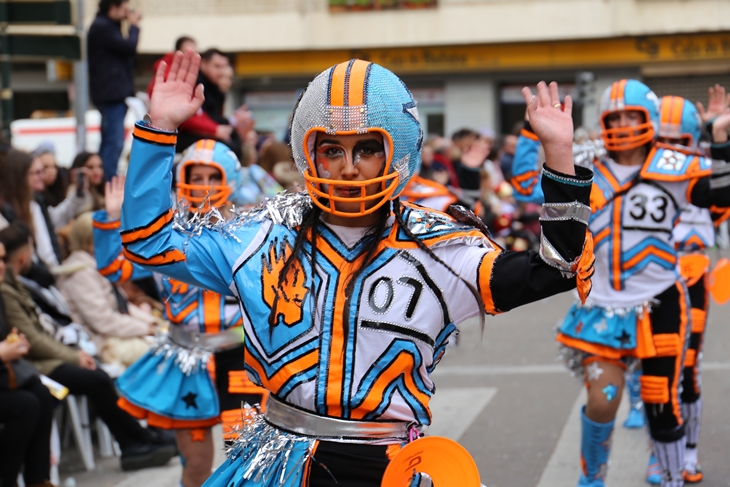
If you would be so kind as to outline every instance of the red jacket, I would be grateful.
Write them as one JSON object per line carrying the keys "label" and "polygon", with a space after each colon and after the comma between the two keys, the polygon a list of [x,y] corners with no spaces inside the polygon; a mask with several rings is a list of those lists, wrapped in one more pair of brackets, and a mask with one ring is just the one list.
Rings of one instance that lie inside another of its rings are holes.
{"label": "red jacket", "polygon": [[[206,114],[201,109],[193,116],[181,124],[179,129],[188,132],[194,132],[215,137],[218,124]],[[168,53],[156,61],[153,66],[153,73],[156,73],[159,66],[163,60],[167,65],[165,73],[165,78],[167,77],[173,60],[174,53]],[[155,77],[153,76],[147,88],[147,94],[151,97],[155,82]]]}

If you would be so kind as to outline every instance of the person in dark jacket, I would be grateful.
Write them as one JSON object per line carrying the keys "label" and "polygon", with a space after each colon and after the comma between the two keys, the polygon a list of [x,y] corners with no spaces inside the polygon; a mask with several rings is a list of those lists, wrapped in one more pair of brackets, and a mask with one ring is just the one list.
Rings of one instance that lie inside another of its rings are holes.
{"label": "person in dark jacket", "polygon": [[[127,109],[125,98],[134,95],[133,70],[139,35],[138,24],[142,16],[128,6],[129,0],[100,0],[98,13],[90,27],[87,37],[90,92],[91,100],[100,112],[102,117],[101,126],[101,144],[99,152],[103,162],[106,179],[109,180],[116,175],[118,162],[123,148],[124,136],[124,120]],[[120,23],[125,19],[130,23],[128,35],[125,39]]]}
{"label": "person in dark jacket", "polygon": [[[26,371],[25,376],[19,376],[21,370],[18,366],[22,357],[29,352],[30,346],[27,340],[6,318],[4,303],[0,295],[0,423],[4,424],[0,430],[0,486],[14,486],[20,469],[24,464],[23,475],[26,487],[52,487],[49,481],[50,475],[50,437],[52,425],[54,401],[48,390],[41,382],[31,365],[27,361],[23,364]],[[0,243],[0,282],[4,278],[7,255],[4,246]],[[29,366],[32,373],[27,373]]]}

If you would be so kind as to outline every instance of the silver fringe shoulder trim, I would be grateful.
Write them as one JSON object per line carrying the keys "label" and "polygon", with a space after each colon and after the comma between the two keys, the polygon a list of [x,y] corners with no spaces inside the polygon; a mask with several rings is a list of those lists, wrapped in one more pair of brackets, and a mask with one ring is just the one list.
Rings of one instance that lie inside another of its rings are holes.
{"label": "silver fringe shoulder trim", "polygon": [[155,341],[151,346],[149,352],[157,356],[164,355],[166,359],[174,358],[174,364],[179,367],[184,374],[189,375],[198,369],[202,370],[206,370],[208,361],[210,360],[211,354],[204,350],[196,348],[192,349],[183,347],[171,341],[167,333],[159,334],[155,337]]}
{"label": "silver fringe shoulder trim", "polygon": [[[228,447],[226,452],[230,461],[240,461],[243,478],[264,485],[285,485],[291,476],[300,474],[308,461],[313,455],[316,440],[283,431],[267,423],[256,407],[244,404],[242,410],[242,425],[236,429],[237,438],[232,446]],[[292,453],[295,449],[306,452],[297,458],[292,458]]]}
{"label": "silver fringe shoulder trim", "polygon": [[573,160],[576,165],[592,169],[594,160],[603,158],[607,153],[603,144],[602,140],[598,139],[597,141],[589,140],[579,143],[573,143]]}
{"label": "silver fringe shoulder trim", "polygon": [[305,215],[312,207],[312,201],[307,191],[295,191],[287,190],[265,199],[258,205],[250,209],[242,210],[235,208],[231,210],[232,216],[226,219],[216,207],[204,213],[196,212],[190,212],[190,205],[183,200],[177,205],[172,223],[175,230],[186,235],[190,238],[199,236],[205,230],[213,231],[238,241],[236,233],[239,228],[255,225],[268,220],[276,224],[280,224],[292,229],[300,225]]}

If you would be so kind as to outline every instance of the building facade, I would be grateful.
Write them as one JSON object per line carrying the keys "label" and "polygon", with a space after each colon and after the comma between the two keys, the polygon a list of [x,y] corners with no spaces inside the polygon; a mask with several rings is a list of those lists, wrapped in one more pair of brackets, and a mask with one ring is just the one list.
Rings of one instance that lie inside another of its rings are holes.
{"label": "building facade", "polygon": [[[141,89],[152,74],[149,68],[154,57],[170,50],[177,36],[185,34],[195,37],[202,49],[214,46],[231,54],[237,77],[233,101],[246,102],[256,115],[257,127],[282,136],[298,94],[316,73],[348,58],[360,57],[382,64],[402,77],[414,93],[427,132],[449,134],[463,126],[509,133],[525,113],[520,87],[542,80],[558,82],[579,101],[574,112],[576,123],[595,129],[598,115],[597,100],[603,89],[619,77],[644,79],[660,96],[667,94],[683,95],[695,101],[705,101],[707,87],[717,82],[730,85],[730,0],[253,0],[131,0],[143,13],[138,75]],[[86,0],[86,15],[90,22],[97,2]]]}

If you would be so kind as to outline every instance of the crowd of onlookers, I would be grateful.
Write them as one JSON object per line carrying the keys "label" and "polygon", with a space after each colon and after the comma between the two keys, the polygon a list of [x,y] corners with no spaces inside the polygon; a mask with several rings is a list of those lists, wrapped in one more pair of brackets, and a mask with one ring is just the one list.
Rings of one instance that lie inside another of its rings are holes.
{"label": "crowd of onlookers", "polygon": [[[131,94],[131,78],[120,72],[131,69],[137,40],[139,15],[127,8],[127,0],[101,0],[99,13],[89,33],[89,56],[92,100],[103,115],[100,153],[80,152],[68,169],[57,164],[53,145],[44,142],[32,154],[15,149],[6,141],[0,141],[0,486],[13,486],[22,466],[26,486],[49,486],[51,422],[60,403],[41,382],[42,375],[64,386],[72,394],[87,395],[94,413],[106,423],[120,447],[122,469],[143,468],[175,454],[174,438],[166,432],[142,426],[118,406],[113,379],[148,350],[153,336],[167,325],[153,282],[145,280],[116,285],[107,280],[96,267],[92,212],[105,209],[105,192],[112,177],[116,175],[123,139],[124,98]],[[537,206],[516,203],[509,182],[517,135],[496,136],[492,130],[461,129],[448,138],[431,134],[424,143],[420,176],[448,187],[460,203],[473,209],[487,223],[496,238],[509,248],[526,249],[537,242]],[[284,189],[300,187],[304,183],[292,162],[290,146],[270,132],[257,131],[252,113],[243,106],[227,114],[225,100],[234,75],[228,56],[215,48],[201,52],[200,82],[206,87],[203,109],[179,128],[178,153],[200,139],[211,138],[225,143],[240,160],[241,185],[231,199],[239,207],[251,206]],[[182,36],[174,48],[199,50],[194,39]],[[125,37],[120,30],[120,20],[127,19],[132,27]],[[170,64],[171,53],[158,60]]]}

